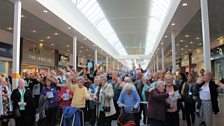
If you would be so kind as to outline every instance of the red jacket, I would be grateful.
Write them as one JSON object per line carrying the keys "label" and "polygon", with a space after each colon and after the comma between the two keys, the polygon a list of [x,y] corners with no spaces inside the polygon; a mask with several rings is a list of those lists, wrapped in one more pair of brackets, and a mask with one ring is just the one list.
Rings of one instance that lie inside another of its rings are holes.
{"label": "red jacket", "polygon": [[[72,97],[71,98],[71,99],[67,100],[63,100],[61,97],[62,95],[67,93],[66,90],[68,88],[62,87],[57,97],[58,102],[59,100],[60,108],[62,109],[66,106],[71,106],[71,105]],[[73,95],[73,93],[71,92],[69,92],[69,96],[74,96]]]}

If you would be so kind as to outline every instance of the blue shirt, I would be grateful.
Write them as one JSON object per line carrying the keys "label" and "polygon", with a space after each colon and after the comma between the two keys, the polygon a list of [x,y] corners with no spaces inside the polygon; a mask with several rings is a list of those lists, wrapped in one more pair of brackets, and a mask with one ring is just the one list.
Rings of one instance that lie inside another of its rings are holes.
{"label": "blue shirt", "polygon": [[137,111],[135,112],[139,112],[140,110],[140,98],[136,90],[132,90],[131,94],[129,95],[127,94],[125,90],[124,89],[121,93],[117,103],[118,103],[119,107],[124,107],[124,111],[128,113],[133,113],[133,107],[136,106],[137,106]]}

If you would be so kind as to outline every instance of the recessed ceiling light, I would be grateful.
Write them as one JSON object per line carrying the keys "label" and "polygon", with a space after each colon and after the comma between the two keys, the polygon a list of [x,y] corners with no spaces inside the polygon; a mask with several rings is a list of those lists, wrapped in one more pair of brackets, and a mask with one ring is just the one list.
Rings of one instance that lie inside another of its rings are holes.
{"label": "recessed ceiling light", "polygon": [[201,43],[197,44],[201,46],[202,44]]}
{"label": "recessed ceiling light", "polygon": [[80,47],[83,48],[83,46]]}
{"label": "recessed ceiling light", "polygon": [[8,27],[7,30],[12,30],[12,27]]}
{"label": "recessed ceiling light", "polygon": [[95,47],[95,43],[93,46]]}
{"label": "recessed ceiling light", "polygon": [[65,47],[70,47],[70,45],[68,45]]}
{"label": "recessed ceiling light", "polygon": [[173,26],[176,24],[174,23],[170,24]]}
{"label": "recessed ceiling light", "polygon": [[66,51],[70,52],[70,50],[68,50]]}
{"label": "recessed ceiling light", "polygon": [[179,44],[176,44],[176,46],[179,46]]}
{"label": "recessed ceiling light", "polygon": [[48,36],[45,38],[49,39],[52,37]]}
{"label": "recessed ceiling light", "polygon": [[48,11],[46,10],[42,11],[45,13],[48,13]]}
{"label": "recessed ceiling light", "polygon": [[68,27],[69,31],[71,28],[72,27]]}
{"label": "recessed ceiling light", "polygon": [[35,33],[38,31],[34,30],[31,32]]}
{"label": "recessed ceiling light", "polygon": [[201,38],[198,37],[195,39],[199,40]]}
{"label": "recessed ceiling light", "polygon": [[191,51],[191,49],[190,49],[187,51]]}
{"label": "recessed ceiling light", "polygon": [[52,43],[51,46],[54,46],[54,43]]}
{"label": "recessed ceiling light", "polygon": [[185,45],[186,49],[188,46],[189,45]]}
{"label": "recessed ceiling light", "polygon": [[184,6],[184,7],[188,5],[187,3],[183,3],[182,6]]}
{"label": "recessed ceiling light", "polygon": [[81,50],[80,53],[82,52]]}
{"label": "recessed ceiling light", "polygon": [[85,37],[84,40],[87,40]]}
{"label": "recessed ceiling light", "polygon": [[190,43],[191,44],[193,44],[192,40]]}
{"label": "recessed ceiling light", "polygon": [[56,36],[59,34],[56,32],[53,34]]}
{"label": "recessed ceiling light", "polygon": [[45,40],[41,39],[40,42],[43,42]]}
{"label": "recessed ceiling light", "polygon": [[180,49],[183,50],[183,48]]}
{"label": "recessed ceiling light", "polygon": [[26,16],[22,15],[21,14],[21,18],[24,18]]}
{"label": "recessed ceiling light", "polygon": [[163,45],[163,43],[160,44]]}
{"label": "recessed ceiling light", "polygon": [[182,40],[180,40],[180,42],[185,42]]}
{"label": "recessed ceiling light", "polygon": [[186,35],[184,36],[188,38],[189,36],[190,35]]}
{"label": "recessed ceiling light", "polygon": [[165,36],[163,37],[167,38],[167,36]]}

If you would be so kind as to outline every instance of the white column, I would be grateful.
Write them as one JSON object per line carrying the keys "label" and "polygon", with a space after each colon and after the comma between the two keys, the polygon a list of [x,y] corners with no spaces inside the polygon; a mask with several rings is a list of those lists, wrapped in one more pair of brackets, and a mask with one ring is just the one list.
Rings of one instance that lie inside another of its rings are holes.
{"label": "white column", "polygon": [[76,71],[77,69],[77,38],[75,35],[73,38],[73,67]]}
{"label": "white column", "polygon": [[108,72],[108,57],[106,57],[106,72]]}
{"label": "white column", "polygon": [[165,70],[164,65],[164,48],[162,46],[161,53],[161,58],[162,70],[164,71]]}
{"label": "white column", "polygon": [[208,9],[208,4],[207,0],[201,0],[201,14],[202,30],[203,44],[203,48],[204,64],[204,69],[207,70],[211,70],[211,59],[209,58],[211,58],[210,54],[211,56],[210,51],[210,37],[209,24]]}
{"label": "white column", "polygon": [[156,65],[155,56],[154,58],[154,63],[153,61],[154,67],[154,72],[156,72]]}
{"label": "white column", "polygon": [[95,50],[95,63],[97,66],[97,50]]}
{"label": "white column", "polygon": [[114,63],[112,65],[114,70],[115,68],[115,62],[114,59],[112,63]]}
{"label": "white column", "polygon": [[19,65],[20,61],[20,42],[21,26],[21,1],[19,0],[15,0],[14,7],[14,18],[13,35],[13,68],[12,73],[13,71],[12,76],[13,80],[12,81],[12,89],[13,89],[17,88],[20,75],[19,74],[20,66],[19,68],[20,64]]}
{"label": "white column", "polygon": [[156,56],[156,68],[158,72],[159,70],[159,62],[158,53]]}
{"label": "white column", "polygon": [[176,57],[175,44],[175,35],[174,31],[171,31],[171,36],[172,50],[172,72],[176,72]]}

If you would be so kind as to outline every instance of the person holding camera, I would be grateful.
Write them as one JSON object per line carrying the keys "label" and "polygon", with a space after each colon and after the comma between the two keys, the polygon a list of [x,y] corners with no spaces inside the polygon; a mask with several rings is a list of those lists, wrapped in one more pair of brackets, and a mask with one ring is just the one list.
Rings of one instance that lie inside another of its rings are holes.
{"label": "person holding camera", "polygon": [[133,90],[132,84],[128,83],[129,84],[126,84],[124,88],[125,90],[122,91],[118,100],[118,102],[117,102],[119,107],[124,109],[124,112],[128,114],[126,115],[131,115],[128,117],[132,117],[131,116],[135,119],[134,120],[136,126],[140,126],[140,117],[139,119],[140,115],[139,116],[140,108],[140,102],[141,100],[139,96],[137,91],[134,88]]}
{"label": "person holding camera", "polygon": [[99,107],[98,111],[99,115],[99,120],[98,118],[97,126],[111,126],[111,123],[112,117],[116,112],[114,105],[113,99],[114,95],[114,93],[112,85],[107,83],[107,77],[105,75],[101,75],[100,78],[100,82],[102,86],[101,87],[99,91],[100,92],[95,94],[99,94],[99,97],[96,99],[98,99],[100,104]]}

